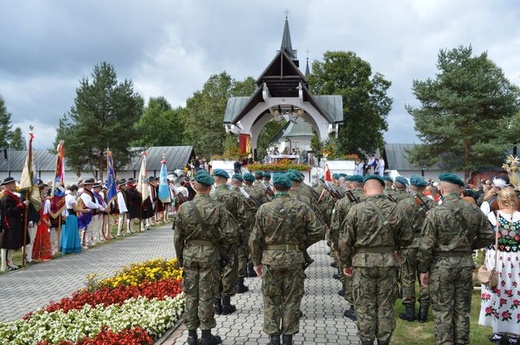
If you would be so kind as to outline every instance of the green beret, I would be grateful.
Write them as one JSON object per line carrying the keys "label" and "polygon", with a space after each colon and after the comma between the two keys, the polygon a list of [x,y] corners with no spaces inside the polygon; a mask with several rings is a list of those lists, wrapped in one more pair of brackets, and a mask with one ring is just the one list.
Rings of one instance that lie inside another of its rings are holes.
{"label": "green beret", "polygon": [[365,183],[369,180],[376,180],[380,182],[383,187],[385,186],[385,183],[383,179],[378,175],[373,174],[371,175],[366,175],[364,178],[363,184],[364,183]]}
{"label": "green beret", "polygon": [[439,180],[445,182],[458,185],[462,187],[464,186],[464,182],[456,175],[451,173],[447,173],[439,175]]}
{"label": "green beret", "polygon": [[195,175],[195,181],[201,184],[205,185],[210,186],[214,184],[214,180],[212,176],[211,176],[204,170],[199,170]]}
{"label": "green beret", "polygon": [[229,179],[229,175],[225,170],[221,169],[214,169],[213,171],[213,175],[216,176],[222,177],[228,179]]}
{"label": "green beret", "polygon": [[395,183],[396,182],[400,183],[406,186],[409,186],[409,182],[408,181],[405,177],[401,176],[397,176],[395,179]]}
{"label": "green beret", "polygon": [[264,178],[266,178],[270,179],[271,178],[271,174],[268,172],[264,172],[263,175]]}
{"label": "green beret", "polygon": [[420,176],[416,175],[412,175],[410,179],[410,184],[414,186],[420,187],[424,187],[428,185],[428,183]]}
{"label": "green beret", "polygon": [[256,173],[255,171],[255,176],[258,180],[258,178],[263,178],[263,173],[261,171],[257,171]]}
{"label": "green beret", "polygon": [[350,177],[350,181],[353,182],[364,183],[365,179],[364,176],[360,175],[353,175]]}
{"label": "green beret", "polygon": [[345,173],[340,173],[339,176],[342,177],[346,178],[348,175]]}
{"label": "green beret", "polygon": [[243,182],[243,178],[241,174],[234,173],[236,174],[232,175],[232,178],[235,179],[239,180],[239,181]]}
{"label": "green beret", "polygon": [[304,174],[299,171],[295,169],[289,169],[288,172],[291,172],[295,174],[295,175],[300,177],[300,179],[302,179],[306,176]]}
{"label": "green beret", "polygon": [[339,179],[340,175],[338,173],[334,173],[333,175],[332,173],[332,177],[335,179]]}
{"label": "green beret", "polygon": [[276,174],[273,179],[273,185],[279,185],[289,188],[292,186],[292,183],[287,174]]}
{"label": "green beret", "polygon": [[382,177],[382,178],[384,181],[393,182],[392,178],[389,176],[385,175],[383,176]]}
{"label": "green beret", "polygon": [[246,173],[243,175],[243,179],[249,182],[253,182],[255,181],[255,177],[250,173]]}
{"label": "green beret", "polygon": [[352,176],[346,175],[344,178],[345,181],[351,181]]}
{"label": "green beret", "polygon": [[289,180],[298,182],[302,182],[301,181],[300,177],[295,174],[296,173],[291,172],[287,172],[285,175],[289,178]]}

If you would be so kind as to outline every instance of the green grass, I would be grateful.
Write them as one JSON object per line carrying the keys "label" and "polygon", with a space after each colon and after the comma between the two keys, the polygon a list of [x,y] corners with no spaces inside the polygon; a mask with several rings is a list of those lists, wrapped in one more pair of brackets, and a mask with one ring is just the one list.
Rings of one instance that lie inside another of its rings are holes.
{"label": "green grass", "polygon": [[[409,322],[401,320],[398,316],[400,313],[404,312],[404,307],[399,299],[395,305],[396,324],[396,328],[392,337],[391,344],[400,345],[415,345],[419,344],[424,345],[435,345],[434,325],[432,311],[429,311],[428,320],[429,321],[423,324],[418,322]],[[476,289],[473,293],[470,320],[470,344],[489,344],[488,336],[493,332],[491,328],[478,325],[481,304],[480,291]]]}

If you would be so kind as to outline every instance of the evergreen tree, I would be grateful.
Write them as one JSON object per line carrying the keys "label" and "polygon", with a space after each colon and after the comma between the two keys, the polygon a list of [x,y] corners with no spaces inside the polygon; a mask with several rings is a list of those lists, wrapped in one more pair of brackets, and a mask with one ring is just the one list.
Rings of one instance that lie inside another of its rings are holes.
{"label": "evergreen tree", "polygon": [[134,125],[142,115],[144,103],[142,97],[133,90],[133,82],[126,80],[118,83],[116,72],[111,64],[103,62],[93,68],[92,79],[84,78],[80,81],[80,85],[77,89],[74,103],[69,112],[60,119],[55,142],[55,148],[60,140],[64,141],[67,164],[79,174],[85,172],[92,174],[102,179],[104,171],[106,171],[106,154],[108,146],[113,153],[116,169],[125,166],[130,162],[133,153],[129,151],[130,143],[137,135]]}
{"label": "evergreen tree", "polygon": [[412,89],[414,94],[421,103],[420,107],[407,106],[407,110],[414,118],[416,131],[423,144],[413,149],[410,153],[411,161],[424,167],[440,162],[446,170],[463,170],[467,179],[469,172],[490,165],[500,166],[505,157],[505,152],[518,142],[518,132],[514,133],[513,117],[520,109],[519,90],[506,79],[501,69],[492,62],[485,53],[472,57],[472,47],[460,47],[450,50],[441,50],[438,55],[437,67],[439,71],[435,79],[429,78],[424,81],[414,80]]}

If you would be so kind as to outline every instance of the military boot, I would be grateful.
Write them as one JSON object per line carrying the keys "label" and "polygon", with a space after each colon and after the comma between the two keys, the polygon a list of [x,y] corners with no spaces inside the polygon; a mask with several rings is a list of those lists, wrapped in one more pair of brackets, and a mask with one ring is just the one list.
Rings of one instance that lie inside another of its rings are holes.
{"label": "military boot", "polygon": [[405,308],[405,312],[400,314],[399,317],[403,320],[412,322],[415,321],[415,306],[413,305],[406,305]]}
{"label": "military boot", "polygon": [[222,296],[222,315],[227,315],[232,313],[236,311],[236,307],[230,303],[230,296]]}
{"label": "military boot", "polygon": [[271,335],[270,338],[270,343],[269,341],[268,345],[280,345],[280,335]]}
{"label": "military boot", "polygon": [[383,341],[385,342],[378,340],[377,343],[379,345],[388,345],[391,343],[388,341]]}
{"label": "military boot", "polygon": [[243,293],[249,291],[249,290],[248,286],[245,286],[244,283],[244,279],[243,277],[239,277],[237,280],[236,291],[236,293]]}
{"label": "military boot", "polygon": [[292,334],[290,335],[283,335],[283,343],[281,344],[286,345],[292,345],[293,343],[293,336]]}
{"label": "military boot", "polygon": [[217,345],[222,343],[221,338],[218,336],[213,335],[211,334],[211,330],[202,330],[202,332],[201,345]]}
{"label": "military boot", "polygon": [[343,315],[348,318],[352,320],[352,321],[356,321],[356,316],[355,312],[354,305],[351,304],[350,307],[350,309],[345,310],[345,311]]}
{"label": "military boot", "polygon": [[222,313],[222,306],[221,299],[219,298],[215,298],[214,301],[214,310],[216,315],[221,315]]}
{"label": "military boot", "polygon": [[257,275],[254,269],[254,266],[252,262],[249,262],[247,265],[247,277],[257,277]]}
{"label": "military boot", "polygon": [[373,345],[373,341],[369,341],[361,340],[361,345]]}
{"label": "military boot", "polygon": [[198,343],[197,331],[195,330],[189,330],[188,332],[188,336],[187,341],[188,345],[197,345]]}
{"label": "military boot", "polygon": [[425,323],[427,320],[428,312],[428,308],[427,306],[423,306],[421,305],[419,309],[418,317],[417,318],[420,323]]}

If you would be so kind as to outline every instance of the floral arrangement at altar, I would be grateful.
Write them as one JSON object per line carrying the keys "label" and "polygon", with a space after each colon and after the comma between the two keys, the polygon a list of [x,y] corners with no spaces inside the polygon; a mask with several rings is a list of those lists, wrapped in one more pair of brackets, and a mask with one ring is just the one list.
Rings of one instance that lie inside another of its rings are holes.
{"label": "floral arrangement at altar", "polygon": [[74,293],[58,302],[55,302],[28,314],[16,321],[0,323],[0,343],[12,344],[61,345],[153,344],[155,340],[159,338],[179,320],[185,309],[185,301],[181,286],[182,271],[178,268],[177,259],[169,260],[157,259],[124,267],[112,277],[103,279],[94,275],[87,276],[87,287]]}

